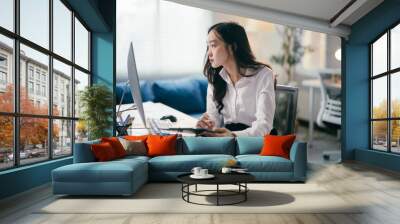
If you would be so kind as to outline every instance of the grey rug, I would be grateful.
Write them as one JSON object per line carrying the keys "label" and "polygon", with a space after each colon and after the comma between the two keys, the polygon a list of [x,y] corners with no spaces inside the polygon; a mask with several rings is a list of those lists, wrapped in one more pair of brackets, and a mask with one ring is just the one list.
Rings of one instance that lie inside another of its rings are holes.
{"label": "grey rug", "polygon": [[[129,197],[78,197],[66,196],[58,197],[53,201],[39,208],[35,213],[48,213],[63,214],[67,213],[80,214],[99,214],[152,213],[360,213],[360,206],[347,202],[333,193],[318,185],[314,184],[294,184],[290,183],[286,184],[279,183],[267,184],[263,183],[257,184],[249,184],[248,201],[236,205],[218,206],[208,206],[191,204],[182,200],[181,195],[181,185],[177,183],[152,183],[144,185],[135,195]],[[195,202],[211,204],[216,203],[215,196],[200,197],[194,196],[190,199]],[[201,185],[198,190],[208,190],[215,189],[214,185]],[[229,197],[224,197],[222,202],[228,203],[241,198]],[[228,189],[234,188],[234,186],[223,186]]]}

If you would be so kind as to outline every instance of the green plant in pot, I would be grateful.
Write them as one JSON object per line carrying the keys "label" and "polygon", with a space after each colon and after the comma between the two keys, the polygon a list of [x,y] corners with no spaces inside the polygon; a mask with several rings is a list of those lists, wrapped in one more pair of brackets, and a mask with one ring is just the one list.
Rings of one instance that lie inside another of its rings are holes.
{"label": "green plant in pot", "polygon": [[278,29],[278,33],[282,36],[282,45],[281,47],[282,53],[274,55],[270,58],[271,62],[276,64],[281,65],[287,76],[287,84],[294,84],[293,76],[295,73],[295,69],[296,65],[300,63],[303,57],[306,52],[312,52],[313,50],[311,47],[303,45],[302,42],[303,30],[298,28],[292,27],[284,27],[283,30]]}
{"label": "green plant in pot", "polygon": [[86,125],[88,130],[88,136],[89,140],[97,139],[102,137],[109,136],[111,134],[109,131],[112,126],[112,110],[113,106],[112,97],[112,93],[109,88],[104,85],[100,84],[96,84],[86,88],[80,92],[80,101],[79,105],[82,109],[82,113],[81,117]]}

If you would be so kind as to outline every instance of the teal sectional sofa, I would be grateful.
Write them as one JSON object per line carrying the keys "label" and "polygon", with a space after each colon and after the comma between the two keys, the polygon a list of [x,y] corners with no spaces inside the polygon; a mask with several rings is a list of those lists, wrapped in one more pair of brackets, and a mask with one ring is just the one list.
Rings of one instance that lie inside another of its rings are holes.
{"label": "teal sectional sofa", "polygon": [[52,170],[52,185],[54,194],[81,195],[132,195],[142,186],[149,181],[155,182],[166,181],[175,181],[178,175],[189,172],[193,167],[200,166],[208,169],[212,172],[219,172],[228,160],[235,159],[242,168],[247,168],[250,173],[254,175],[259,182],[274,182],[278,181],[293,182],[305,182],[306,178],[307,162],[306,143],[296,141],[292,146],[289,159],[273,156],[258,156],[263,144],[263,137],[220,137],[216,138],[204,137],[184,137],[177,140],[177,155],[151,157],[141,156],[129,156],[121,159],[105,162],[96,162],[89,145],[99,142],[95,141],[75,144],[74,163]]}

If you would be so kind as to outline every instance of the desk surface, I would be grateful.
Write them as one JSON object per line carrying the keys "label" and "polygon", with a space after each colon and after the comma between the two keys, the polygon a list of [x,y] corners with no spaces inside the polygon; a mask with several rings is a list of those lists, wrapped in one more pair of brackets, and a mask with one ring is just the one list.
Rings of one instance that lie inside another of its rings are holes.
{"label": "desk surface", "polygon": [[[321,80],[319,79],[307,79],[302,81],[302,85],[306,87],[315,88],[320,88],[321,84]],[[327,81],[325,84],[331,87],[339,89],[341,88],[341,83],[339,82],[335,82]]]}
{"label": "desk surface", "polygon": [[[174,128],[191,128],[195,127],[198,120],[197,119],[161,103],[145,102],[143,104],[145,116],[146,119],[150,118],[157,119],[161,118],[163,116],[168,115],[172,115],[177,118],[177,122],[172,123]],[[134,109],[126,110],[133,107],[133,104],[125,104],[121,106],[120,111],[125,111],[120,114],[123,120],[129,115],[134,118],[131,128],[128,131],[129,134],[148,134],[149,130],[145,129],[145,127],[139,116],[138,110]],[[117,121],[120,121],[118,117],[117,116]],[[118,110],[118,105],[115,109]],[[146,126],[149,127],[149,125]]]}

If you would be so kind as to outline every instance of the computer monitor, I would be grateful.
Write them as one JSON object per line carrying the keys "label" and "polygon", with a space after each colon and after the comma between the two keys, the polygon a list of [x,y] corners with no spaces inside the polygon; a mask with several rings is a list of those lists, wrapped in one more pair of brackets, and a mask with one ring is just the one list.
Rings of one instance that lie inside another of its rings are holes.
{"label": "computer monitor", "polygon": [[136,65],[133,47],[133,45],[131,41],[130,45],[127,63],[128,79],[133,99],[139,113],[141,120],[146,128],[148,128],[146,124],[146,120],[143,107],[143,103],[141,95],[140,88],[139,79]]}

